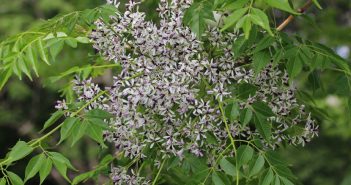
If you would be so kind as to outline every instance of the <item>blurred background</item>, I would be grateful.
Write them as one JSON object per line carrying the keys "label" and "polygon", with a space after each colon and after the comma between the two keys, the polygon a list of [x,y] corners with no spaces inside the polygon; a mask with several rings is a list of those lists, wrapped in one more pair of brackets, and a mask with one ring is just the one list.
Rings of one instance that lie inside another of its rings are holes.
{"label": "blurred background", "polygon": [[[351,95],[337,87],[344,87],[346,80],[331,72],[327,72],[322,78],[321,90],[310,93],[319,107],[327,112],[329,119],[320,120],[320,132],[318,137],[304,147],[291,147],[280,151],[289,161],[294,172],[305,185],[351,185],[351,111],[347,109],[347,103],[343,97]],[[38,137],[38,132],[54,110],[54,106],[57,100],[61,99],[58,89],[63,88],[64,83],[49,83],[48,77],[57,75],[75,65],[82,65],[87,63],[87,53],[93,53],[92,49],[87,46],[79,46],[78,49],[65,48],[53,65],[39,67],[41,77],[31,81],[27,79],[21,81],[16,78],[11,79],[10,81],[0,93],[0,158],[3,158],[8,149],[16,143],[18,138],[22,140],[28,140]],[[334,49],[341,56],[351,62],[350,50],[351,46],[351,0],[320,0],[323,10],[313,8],[309,9],[306,15],[298,18],[284,30],[292,35],[296,34],[304,38],[323,43]],[[11,35],[24,31],[43,20],[51,18],[59,14],[95,7],[104,3],[104,0],[0,0],[0,41]],[[66,154],[68,158],[72,159],[73,164],[82,172],[89,170],[97,163],[96,159],[100,152],[96,150],[97,145],[89,140],[84,140],[73,150],[64,144],[58,147],[54,147],[53,150],[58,150]],[[54,170],[46,184],[67,184]],[[153,13],[158,3],[154,0],[146,0],[143,5],[143,10]],[[27,161],[21,161],[12,169],[22,175]],[[309,83],[307,78],[301,78],[298,82],[305,91],[309,92]],[[277,24],[287,16],[276,14]],[[293,2],[297,6],[303,4],[303,0],[297,0]],[[33,179],[27,184],[39,184],[37,179]],[[93,184],[91,181],[85,184]]]}

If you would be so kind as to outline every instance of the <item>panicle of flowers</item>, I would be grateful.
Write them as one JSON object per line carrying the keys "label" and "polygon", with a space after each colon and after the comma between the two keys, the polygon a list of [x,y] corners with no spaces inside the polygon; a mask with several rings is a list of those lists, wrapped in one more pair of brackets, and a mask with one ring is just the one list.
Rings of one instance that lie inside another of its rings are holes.
{"label": "panicle of flowers", "polygon": [[[114,77],[114,85],[104,88],[109,93],[109,97],[100,96],[90,105],[89,109],[94,108],[104,109],[115,116],[111,124],[113,132],[106,132],[105,137],[114,144],[117,150],[132,159],[139,157],[146,157],[144,150],[149,148],[157,150],[157,159],[173,156],[177,156],[182,159],[185,153],[191,153],[199,157],[207,156],[210,160],[212,151],[221,152],[226,148],[229,134],[233,136],[249,140],[260,135],[256,129],[248,126],[242,126],[239,120],[230,123],[230,133],[226,131],[217,102],[222,101],[226,105],[225,100],[233,98],[237,95],[232,86],[247,83],[257,87],[256,93],[245,100],[239,100],[240,108],[243,109],[258,101],[264,102],[271,108],[275,115],[269,118],[273,125],[272,141],[268,142],[262,139],[262,143],[271,148],[275,148],[279,143],[286,141],[295,144],[303,144],[316,135],[318,127],[295,97],[295,88],[288,83],[289,79],[287,73],[270,64],[260,73],[255,74],[252,69],[236,66],[245,60],[237,57],[232,51],[232,45],[239,35],[231,33],[221,33],[218,28],[209,28],[207,32],[207,43],[200,41],[190,29],[182,24],[182,19],[185,11],[191,4],[192,0],[160,0],[158,10],[161,21],[157,24],[145,19],[145,13],[140,12],[136,1],[130,0],[126,6],[126,10],[123,14],[116,13],[108,24],[99,19],[96,23],[97,28],[91,35],[91,39],[94,43],[93,47],[98,50],[105,59],[122,65],[122,71]],[[89,79],[84,81],[76,80],[74,89],[77,93],[80,101],[90,101],[102,90]],[[111,177],[115,183],[126,182],[141,184],[138,178],[134,179],[121,169],[115,167]],[[293,125],[304,125],[305,129],[301,135],[290,136],[286,131]],[[221,51],[216,56],[206,48]],[[208,142],[208,137],[213,137],[216,142]],[[61,103],[56,107],[63,108],[65,104]],[[118,1],[108,1],[118,6]],[[293,119],[288,121],[287,117],[292,115]]]}
{"label": "panicle of flowers", "polygon": [[132,173],[131,174],[126,171],[126,170],[119,168],[112,168],[112,172],[110,175],[112,180],[115,185],[147,185],[151,183],[145,179],[145,178],[137,176],[135,174],[132,170]]}

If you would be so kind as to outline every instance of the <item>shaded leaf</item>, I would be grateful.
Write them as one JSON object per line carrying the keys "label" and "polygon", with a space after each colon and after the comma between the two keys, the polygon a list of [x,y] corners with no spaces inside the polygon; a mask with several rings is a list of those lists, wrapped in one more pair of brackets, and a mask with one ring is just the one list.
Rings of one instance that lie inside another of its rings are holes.
{"label": "shaded leaf", "polygon": [[221,31],[224,31],[229,28],[235,25],[240,18],[242,18],[243,15],[247,12],[248,8],[242,8],[240,9],[239,9],[230,14],[227,18],[226,17],[224,21],[224,25],[221,29]]}
{"label": "shaded leaf", "polygon": [[250,174],[249,172],[250,176],[251,176],[255,175],[260,172],[263,167],[264,167],[265,161],[264,157],[262,155],[258,155],[257,159],[256,159],[255,163],[251,169],[250,170]]}
{"label": "shaded leaf", "polygon": [[85,182],[85,180],[86,180],[93,177],[94,176],[96,172],[94,171],[91,171],[87,172],[80,174],[73,179],[72,184],[73,185],[80,184],[78,183]]}
{"label": "shaded leaf", "polygon": [[185,24],[189,26],[192,31],[200,38],[204,32],[206,28],[206,20],[214,20],[213,14],[212,11],[213,5],[211,1],[198,1],[198,2],[191,3],[193,4],[186,10],[183,20]]}
{"label": "shaded leaf", "polygon": [[233,103],[229,103],[226,107],[225,110],[225,114],[227,118],[228,118],[230,122],[234,122],[238,117],[240,114],[239,110],[240,108],[237,102],[231,102]]}
{"label": "shaded leaf", "polygon": [[60,130],[60,136],[61,134],[60,140],[58,144],[65,140],[66,138],[72,134],[74,124],[79,124],[79,118],[74,117],[70,117],[66,119],[63,123]]}
{"label": "shaded leaf", "polygon": [[16,174],[12,172],[8,171],[7,174],[12,184],[13,185],[24,185],[24,183],[22,179]]}
{"label": "shaded leaf", "polygon": [[254,53],[252,60],[253,58],[253,64],[252,62],[253,68],[256,74],[258,73],[268,65],[266,64],[269,64],[271,60],[271,57],[269,53],[264,51],[259,51],[261,52]]}
{"label": "shaded leaf", "polygon": [[274,116],[274,114],[271,109],[265,102],[261,101],[256,101],[256,102],[252,104],[252,108],[255,109],[253,110],[263,116],[268,117]]}
{"label": "shaded leaf", "polygon": [[269,168],[269,169],[261,183],[261,185],[270,185],[273,180],[274,176],[273,172],[271,168]]}
{"label": "shaded leaf", "polygon": [[40,184],[42,184],[46,178],[50,173],[52,169],[52,163],[51,159],[47,158],[45,158],[42,165],[41,169],[39,171],[40,180]]}
{"label": "shaded leaf", "polygon": [[113,115],[106,111],[99,109],[93,109],[91,110],[85,114],[86,118],[91,119],[91,118],[104,119],[108,119],[113,117]]}
{"label": "shaded leaf", "polygon": [[239,169],[242,165],[246,164],[252,159],[254,151],[253,148],[252,148],[248,145],[242,145],[238,148],[237,153],[237,164]]}
{"label": "shaded leaf", "polygon": [[44,131],[46,129],[52,125],[60,118],[64,115],[64,111],[60,110],[57,111],[51,115],[51,116],[45,123],[42,130],[40,132]]}
{"label": "shaded leaf", "polygon": [[251,121],[253,114],[252,110],[247,108],[246,108],[242,110],[240,114],[240,123],[244,126],[245,126]]}
{"label": "shaded leaf", "polygon": [[220,164],[219,162],[221,168],[225,173],[231,176],[236,176],[236,167],[231,163],[224,157],[220,160]]}
{"label": "shaded leaf", "polygon": [[268,123],[267,118],[259,113],[255,113],[254,116],[254,120],[253,118],[256,128],[260,134],[265,140],[269,140],[269,139],[271,136],[271,126],[269,122]]}
{"label": "shaded leaf", "polygon": [[278,9],[288,12],[293,14],[298,15],[299,13],[292,9],[288,1],[289,0],[265,0],[266,3],[271,6]]}
{"label": "shaded leaf", "polygon": [[25,157],[33,151],[33,148],[26,143],[27,142],[22,141],[18,141],[14,147],[13,147],[9,153],[8,157],[9,159],[9,163],[19,160]]}
{"label": "shaded leaf", "polygon": [[225,185],[224,181],[221,179],[217,172],[213,172],[212,175],[212,180],[214,184],[215,185]]}
{"label": "shaded leaf", "polygon": [[25,172],[25,180],[23,181],[26,181],[36,175],[42,167],[42,165],[45,159],[45,154],[43,154],[43,153],[36,156],[31,159],[26,167]]}

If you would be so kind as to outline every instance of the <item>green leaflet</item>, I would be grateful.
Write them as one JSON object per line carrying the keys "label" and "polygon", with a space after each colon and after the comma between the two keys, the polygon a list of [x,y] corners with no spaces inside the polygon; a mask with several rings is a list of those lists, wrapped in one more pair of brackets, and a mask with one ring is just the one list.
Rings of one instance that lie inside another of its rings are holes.
{"label": "green leaflet", "polygon": [[290,13],[297,15],[299,15],[299,13],[298,13],[293,9],[291,7],[288,1],[289,0],[264,0],[264,2],[273,7]]}
{"label": "green leaflet", "polygon": [[224,157],[220,160],[220,164],[219,162],[221,168],[222,168],[225,173],[231,176],[236,176],[236,169],[235,165],[234,165],[225,158]]}
{"label": "green leaflet", "polygon": [[25,172],[25,181],[26,181],[36,175],[42,167],[43,163],[44,161],[45,163],[45,158],[46,158],[44,153],[43,153],[36,156],[31,159],[26,167]]}
{"label": "green leaflet", "polygon": [[52,169],[52,160],[49,158],[45,158],[41,167],[39,171],[40,180],[40,184],[42,184],[46,178],[50,173]]}
{"label": "green leaflet", "polygon": [[257,74],[271,62],[271,57],[269,53],[264,51],[260,51],[256,53],[254,53],[253,57],[253,61],[252,65],[255,72]]}
{"label": "green leaflet", "polygon": [[197,2],[194,2],[186,11],[184,16],[183,21],[189,27],[200,39],[206,28],[206,20],[212,20],[214,19],[212,11],[213,7],[213,3],[210,1],[201,1]]}
{"label": "green leaflet", "polygon": [[255,113],[253,117],[253,118],[256,128],[261,135],[264,139],[269,140],[271,136],[271,125],[267,120],[267,118],[259,113]]}
{"label": "green leaflet", "polygon": [[240,108],[237,102],[231,102],[233,103],[229,103],[226,107],[225,110],[225,114],[228,119],[230,122],[234,122],[239,116],[240,114],[239,110]]}
{"label": "green leaflet", "polygon": [[63,177],[69,182],[71,182],[69,178],[67,176],[67,168],[71,169],[76,170],[72,165],[68,159],[61,154],[56,152],[49,152],[50,159],[51,159],[55,167],[61,175]]}
{"label": "green leaflet", "polygon": [[225,24],[224,25],[221,29],[221,31],[224,31],[231,27],[235,25],[240,18],[247,12],[248,8],[242,8],[240,9],[239,9],[235,11],[231,14],[224,20]]}
{"label": "green leaflet", "polygon": [[244,7],[244,5],[248,3],[250,1],[248,0],[238,0],[230,2],[229,2],[225,5],[224,10],[232,10],[230,11],[234,10]]}
{"label": "green leaflet", "polygon": [[220,176],[218,172],[213,172],[212,175],[212,181],[214,184],[215,185],[226,185],[226,184],[222,178]]}
{"label": "green leaflet", "polygon": [[264,12],[261,10],[256,8],[252,8],[251,11],[252,11],[252,15],[251,18],[252,22],[261,27],[265,30],[267,31],[270,36],[273,36],[273,34],[271,30],[268,17],[265,12]]}
{"label": "green leaflet", "polygon": [[59,110],[57,111],[51,115],[51,116],[44,124],[43,129],[39,132],[43,132],[46,129],[52,125],[59,119],[64,115],[64,111]]}
{"label": "green leaflet", "polygon": [[72,134],[73,129],[74,125],[74,124],[78,124],[80,123],[78,118],[72,117],[68,118],[67,118],[63,123],[61,127],[60,132],[61,135],[60,140],[58,144],[59,144]]}
{"label": "green leaflet", "polygon": [[320,9],[323,9],[319,2],[317,1],[319,0],[312,0],[315,5]]}
{"label": "green leaflet", "polygon": [[246,164],[252,159],[254,151],[253,148],[248,145],[241,145],[237,150],[237,158],[236,156],[237,162],[238,167],[239,169],[242,165]]}
{"label": "green leaflet", "polygon": [[250,171],[249,175],[251,176],[255,175],[260,172],[263,167],[264,167],[265,161],[264,157],[262,155],[258,155],[258,156],[253,166],[250,170]]}
{"label": "green leaflet", "polygon": [[22,179],[16,174],[12,172],[8,171],[7,174],[12,184],[13,185],[24,185],[24,183]]}
{"label": "green leaflet", "polygon": [[240,116],[240,123],[244,126],[246,126],[251,120],[253,116],[253,113],[251,109],[246,108],[242,110],[241,109]]}
{"label": "green leaflet", "polygon": [[26,143],[27,142],[22,141],[18,141],[14,147],[11,150],[8,155],[9,163],[19,160],[25,157],[33,151],[33,148]]}
{"label": "green leaflet", "polygon": [[256,102],[252,104],[252,109],[253,107],[254,112],[258,113],[263,116],[268,117],[274,116],[274,114],[271,109],[265,102],[261,101],[256,101]]}
{"label": "green leaflet", "polygon": [[267,172],[262,181],[260,185],[270,185],[273,180],[274,176],[273,172],[271,168],[269,168],[268,172]]}

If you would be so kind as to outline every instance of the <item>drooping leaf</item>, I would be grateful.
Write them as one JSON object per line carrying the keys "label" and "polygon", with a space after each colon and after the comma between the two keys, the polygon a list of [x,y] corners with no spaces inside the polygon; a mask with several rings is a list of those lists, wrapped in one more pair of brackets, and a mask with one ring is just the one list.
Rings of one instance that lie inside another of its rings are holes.
{"label": "drooping leaf", "polygon": [[16,174],[12,172],[8,171],[7,174],[12,184],[13,185],[24,185],[24,183],[22,179]]}
{"label": "drooping leaf", "polygon": [[253,68],[256,74],[258,73],[270,63],[271,59],[271,57],[269,53],[264,51],[259,51],[261,52],[254,53],[253,58],[253,64],[252,62]]}
{"label": "drooping leaf", "polygon": [[244,126],[245,126],[251,121],[253,114],[252,110],[247,108],[246,108],[242,110],[241,109],[240,118],[240,123]]}
{"label": "drooping leaf", "polygon": [[114,116],[110,114],[110,113],[100,109],[93,109],[91,110],[85,114],[86,118],[91,119],[91,118],[104,119],[108,119],[113,117]]}
{"label": "drooping leaf", "polygon": [[9,161],[9,163],[19,160],[25,157],[33,151],[33,148],[26,143],[27,142],[22,141],[18,141],[14,147],[13,147],[9,153],[8,157]]}
{"label": "drooping leaf", "polygon": [[43,153],[36,156],[31,159],[26,167],[25,172],[25,180],[23,181],[26,181],[36,175],[42,167],[42,165],[45,159],[45,154]]}
{"label": "drooping leaf", "polygon": [[73,130],[74,124],[79,124],[79,119],[75,117],[70,117],[66,119],[63,123],[60,130],[60,135],[61,135],[59,143],[60,143],[66,139],[71,135]]}
{"label": "drooping leaf", "polygon": [[234,1],[231,1],[226,4],[224,8],[226,10],[232,11],[238,9],[243,8],[245,5],[246,4],[250,1],[248,0],[238,0]]}
{"label": "drooping leaf", "polygon": [[265,0],[266,3],[271,6],[278,9],[291,13],[297,15],[298,15],[300,14],[293,9],[292,8],[289,3],[288,0]]}
{"label": "drooping leaf", "polygon": [[288,179],[284,177],[280,177],[281,181],[285,184],[283,185],[294,185],[294,183],[293,183]]}
{"label": "drooping leaf", "polygon": [[57,161],[64,164],[69,168],[73,170],[76,170],[72,165],[70,161],[64,156],[60,153],[56,152],[49,152],[50,158],[54,161],[52,162]]}
{"label": "drooping leaf", "polygon": [[55,167],[59,173],[63,178],[69,182],[70,182],[70,180],[67,176],[67,166],[63,163],[57,160],[52,160],[53,163]]}
{"label": "drooping leaf", "polygon": [[243,14],[244,16],[248,9],[249,8],[243,8],[239,9],[230,14],[224,21],[224,25],[221,29],[221,31],[224,31],[231,27],[235,25],[240,18],[242,18]]}
{"label": "drooping leaf", "polygon": [[50,63],[49,63],[45,49],[43,45],[43,42],[40,38],[37,42],[37,50],[38,48],[40,58],[47,64],[50,65]]}
{"label": "drooping leaf", "polygon": [[253,49],[253,53],[255,53],[267,48],[273,44],[275,40],[273,39],[275,38],[269,35],[267,35],[259,41],[256,46],[254,50]]}
{"label": "drooping leaf", "polygon": [[242,28],[245,36],[245,39],[249,39],[250,34],[252,27],[252,17],[251,15],[247,15],[243,17],[242,20],[243,21],[241,26],[241,22],[240,24],[241,19],[236,26],[237,31],[240,28]]}
{"label": "drooping leaf", "polygon": [[8,81],[12,74],[12,70],[8,70],[10,69],[2,71],[0,73],[0,90],[4,87],[7,81]]}
{"label": "drooping leaf", "polygon": [[280,185],[281,184],[279,176],[276,176],[274,180],[274,185]]}
{"label": "drooping leaf", "polygon": [[236,169],[235,165],[234,165],[230,162],[224,157],[220,160],[220,164],[219,162],[221,168],[225,173],[231,176],[236,176]]}
{"label": "drooping leaf", "polygon": [[90,123],[87,127],[86,134],[91,138],[97,142],[102,146],[104,147],[108,147],[104,144],[103,134],[103,130],[104,131],[103,127],[99,126],[95,124]]}
{"label": "drooping leaf", "polygon": [[72,136],[72,141],[71,146],[72,146],[80,139],[86,134],[86,132],[88,125],[86,121],[82,121],[84,122],[76,122],[76,124],[74,124],[72,132],[73,133]]}
{"label": "drooping leaf", "polygon": [[312,0],[315,5],[320,9],[322,9],[322,7],[318,1],[319,0]]}
{"label": "drooping leaf", "polygon": [[270,185],[273,180],[274,176],[273,172],[271,168],[269,168],[268,172],[266,174],[261,183],[261,185]]}
{"label": "drooping leaf", "polygon": [[88,179],[93,177],[94,176],[96,172],[94,171],[91,171],[87,172],[80,174],[73,179],[72,184],[72,185],[76,185],[82,182],[84,182]]}
{"label": "drooping leaf", "polygon": [[266,13],[261,10],[256,8],[252,8],[251,11],[252,13],[251,18],[252,22],[261,27],[267,31],[269,35],[273,36],[273,34],[270,27],[269,22],[268,15],[267,17]]}
{"label": "drooping leaf", "polygon": [[74,39],[76,39],[76,41],[78,41],[80,43],[84,43],[85,44],[90,43],[90,42],[89,38],[85,37],[78,37]]}
{"label": "drooping leaf", "polygon": [[259,113],[256,112],[253,117],[254,119],[253,118],[256,128],[262,137],[268,141],[271,136],[271,126],[269,122],[268,123],[267,118]]}
{"label": "drooping leaf", "polygon": [[212,20],[214,19],[212,10],[213,8],[213,3],[210,1],[197,1],[199,2],[194,2],[186,11],[183,20],[185,24],[189,26],[192,31],[193,31],[200,39],[206,28],[206,21],[208,20]]}
{"label": "drooping leaf", "polygon": [[261,101],[256,101],[256,102],[252,104],[252,108],[255,109],[253,110],[263,116],[268,117],[274,116],[274,112],[273,114],[272,110],[265,102]]}
{"label": "drooping leaf", "polygon": [[213,172],[212,175],[212,180],[214,184],[215,185],[225,185],[224,181],[221,179],[217,172]]}
{"label": "drooping leaf", "polygon": [[227,118],[228,118],[230,122],[234,122],[238,117],[240,114],[239,110],[240,108],[237,102],[231,102],[233,103],[229,103],[226,107],[225,110],[225,114]]}
{"label": "drooping leaf", "polygon": [[5,178],[1,178],[0,181],[0,185],[6,185],[6,179]]}
{"label": "drooping leaf", "polygon": [[296,57],[289,59],[286,66],[287,70],[288,73],[290,78],[292,79],[299,75],[301,72],[303,68],[303,63],[300,57],[297,55]]}
{"label": "drooping leaf", "polygon": [[250,176],[251,176],[255,175],[260,172],[263,167],[264,167],[265,161],[264,157],[262,155],[258,155],[258,156],[253,167],[250,170],[250,174],[249,172]]}
{"label": "drooping leaf", "polygon": [[252,159],[254,151],[253,148],[248,145],[242,145],[238,148],[237,153],[237,164],[239,169],[242,165],[246,164]]}
{"label": "drooping leaf", "polygon": [[52,160],[49,158],[45,158],[43,161],[42,167],[40,168],[39,172],[40,180],[40,184],[42,184],[46,178],[50,173],[52,169]]}
{"label": "drooping leaf", "polygon": [[240,99],[246,100],[247,98],[252,97],[255,95],[258,88],[257,86],[256,88],[256,86],[249,83],[242,83],[238,85],[238,88],[236,92],[237,97]]}
{"label": "drooping leaf", "polygon": [[64,115],[64,111],[60,110],[57,111],[51,115],[51,116],[45,123],[42,130],[40,132],[44,131],[46,129],[52,125],[60,118]]}

